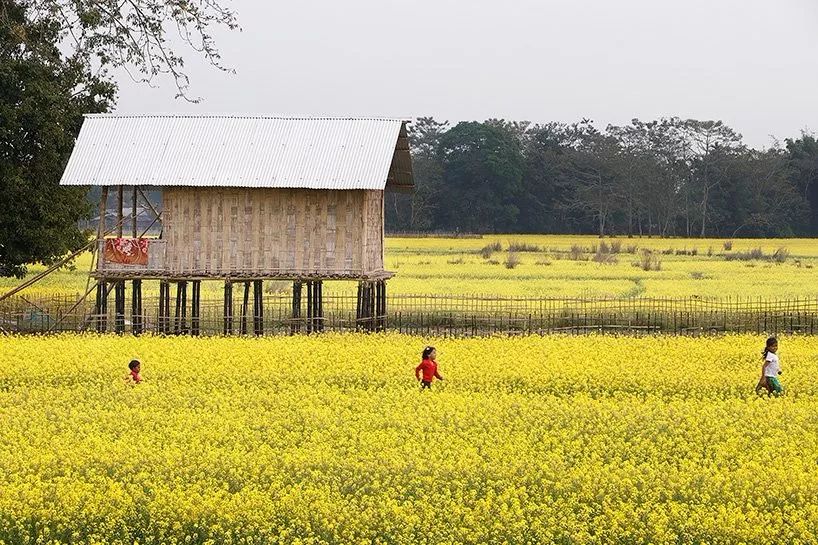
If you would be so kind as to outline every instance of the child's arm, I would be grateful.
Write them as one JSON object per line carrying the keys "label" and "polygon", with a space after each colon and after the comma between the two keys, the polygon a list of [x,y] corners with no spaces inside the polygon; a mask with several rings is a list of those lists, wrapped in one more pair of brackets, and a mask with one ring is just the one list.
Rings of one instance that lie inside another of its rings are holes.
{"label": "child's arm", "polygon": [[440,375],[439,371],[436,370],[435,373],[435,377],[440,380],[444,380],[444,377]]}
{"label": "child's arm", "polygon": [[423,367],[423,362],[422,362],[415,368],[415,372],[416,380],[420,381],[420,373]]}
{"label": "child's arm", "polygon": [[765,361],[763,365],[762,364],[761,376],[762,380],[766,375],[766,370],[770,362],[766,360]]}

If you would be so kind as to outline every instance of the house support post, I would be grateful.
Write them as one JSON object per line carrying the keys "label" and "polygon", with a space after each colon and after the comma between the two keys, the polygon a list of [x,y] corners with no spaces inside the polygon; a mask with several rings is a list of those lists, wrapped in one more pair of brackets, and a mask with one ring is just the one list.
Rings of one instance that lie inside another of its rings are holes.
{"label": "house support post", "polygon": [[200,300],[201,280],[194,280],[191,284],[191,335],[196,336],[200,335]]}
{"label": "house support post", "polygon": [[362,312],[363,290],[363,283],[359,282],[357,287],[356,308],[356,329],[360,330],[361,326]]}
{"label": "house support post", "polygon": [[181,305],[182,307],[181,299],[180,282],[175,282],[176,288],[176,295],[174,317],[172,330],[174,334],[178,335],[180,333],[181,311]]}
{"label": "house support post", "polygon": [[357,318],[358,330],[362,329],[368,331],[374,330],[375,326],[374,321],[376,313],[376,282],[364,281],[359,283],[358,292],[357,309]]}
{"label": "house support post", "polygon": [[250,282],[245,280],[244,285],[243,298],[243,302],[241,310],[240,325],[240,335],[246,335],[248,330],[248,310],[249,304]]}
{"label": "house support post", "polygon": [[301,307],[302,289],[302,283],[296,280],[293,284],[292,307],[291,335],[300,332]]}
{"label": "house support post", "polygon": [[313,281],[307,281],[307,300],[306,305],[307,309],[307,313],[306,330],[308,334],[313,332],[313,323],[314,309],[313,300],[314,296],[313,291]]}
{"label": "house support post", "polygon": [[143,331],[142,302],[142,282],[139,278],[132,281],[132,331],[134,335],[139,336]]}
{"label": "house support post", "polygon": [[376,281],[374,284],[374,303],[373,322],[373,326],[375,330],[380,330],[381,316],[382,281]]}
{"label": "house support post", "polygon": [[263,335],[263,280],[255,280],[253,283],[254,303],[253,316],[253,323],[254,335],[259,336]]}
{"label": "house support post", "polygon": [[223,328],[223,335],[232,335],[233,331],[233,304],[232,283],[230,280],[226,280],[224,286],[224,305]]}
{"label": "house support post", "polygon": [[377,320],[376,318],[378,332],[386,329],[386,309],[387,305],[386,286],[386,280],[377,281],[377,293],[376,308]]}
{"label": "house support post", "polygon": [[107,287],[107,283],[104,279],[100,279],[97,284],[96,303],[95,307],[96,329],[98,333],[105,333],[107,329],[107,298],[108,294]]}
{"label": "house support post", "polygon": [[125,330],[125,280],[117,280],[114,287],[115,295],[115,332],[118,334],[123,334]]}
{"label": "house support post", "polygon": [[384,331],[388,326],[388,299],[387,282],[385,279],[383,282],[383,293],[382,291],[383,298],[382,303],[383,327]]}
{"label": "house support post", "polygon": [[323,281],[316,281],[314,284],[314,298],[315,302],[314,307],[314,315],[315,325],[314,330],[318,332],[323,332],[324,328],[323,303]]}
{"label": "house support post", "polygon": [[322,281],[315,280],[307,283],[307,313],[308,311],[307,328],[308,332],[319,332],[323,331],[323,312],[322,289]]}
{"label": "house support post", "polygon": [[187,334],[187,281],[178,281],[176,284],[176,302],[175,311],[174,334]]}
{"label": "house support post", "polygon": [[159,285],[159,292],[157,324],[157,332],[161,334],[165,332],[164,329],[164,317],[166,313],[165,300],[165,290],[166,286],[165,282],[160,280]]}
{"label": "house support post", "polygon": [[159,287],[159,303],[158,326],[158,332],[161,334],[167,334],[169,331],[169,321],[170,305],[169,296],[170,286],[168,281],[164,280],[160,280]]}
{"label": "house support post", "polygon": [[375,330],[376,326],[376,306],[377,282],[368,282],[368,317],[367,330],[371,332]]}

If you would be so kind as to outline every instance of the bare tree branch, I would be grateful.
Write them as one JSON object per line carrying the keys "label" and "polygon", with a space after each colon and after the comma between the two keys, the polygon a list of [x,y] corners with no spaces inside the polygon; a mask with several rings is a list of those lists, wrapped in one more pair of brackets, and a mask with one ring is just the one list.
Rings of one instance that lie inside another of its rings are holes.
{"label": "bare tree branch", "polygon": [[[133,80],[153,86],[157,78],[164,75],[171,76],[177,89],[177,97],[197,103],[201,98],[190,96],[190,80],[184,65],[184,50],[191,51],[219,70],[233,72],[231,68],[224,65],[212,34],[215,29],[222,28],[233,30],[239,29],[236,13],[218,0],[17,0],[25,4],[32,17],[58,19],[72,56],[86,59],[88,64],[124,70]],[[7,18],[0,16],[0,24],[6,24]]]}

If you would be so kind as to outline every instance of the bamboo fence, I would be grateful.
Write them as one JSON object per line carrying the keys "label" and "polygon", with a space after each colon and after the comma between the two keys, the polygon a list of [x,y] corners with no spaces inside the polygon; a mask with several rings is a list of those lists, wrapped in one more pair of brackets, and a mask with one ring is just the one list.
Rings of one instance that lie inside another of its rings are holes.
{"label": "bamboo fence", "polygon": [[[611,333],[695,335],[705,333],[750,333],[763,334],[796,333],[812,335],[818,333],[818,298],[774,299],[723,298],[719,299],[675,298],[644,298],[622,299],[504,297],[491,296],[390,294],[386,311],[379,309],[372,318],[356,319],[356,294],[324,294],[320,331],[345,331],[378,329],[430,336],[547,334],[552,333],[583,334],[593,332]],[[94,316],[94,304],[90,298],[78,305],[76,296],[56,296],[37,299],[15,296],[0,302],[0,333],[38,333],[91,330],[102,316]],[[242,304],[241,289],[233,293],[233,331],[237,333],[290,334],[294,331],[315,331],[315,327],[306,327],[309,314],[304,308],[293,318],[293,297],[286,293],[263,293],[260,316],[253,316],[253,305]],[[202,298],[195,329],[190,311],[171,316],[170,332],[180,334],[221,335],[224,330],[224,299],[213,294]],[[135,316],[131,307],[131,297],[125,297],[127,307],[118,311],[113,304],[107,306],[106,320],[109,332],[124,319],[125,331],[130,332],[135,318],[145,332],[159,332],[159,297],[152,296],[140,301],[141,312]],[[378,327],[367,327],[372,320],[377,321]]]}

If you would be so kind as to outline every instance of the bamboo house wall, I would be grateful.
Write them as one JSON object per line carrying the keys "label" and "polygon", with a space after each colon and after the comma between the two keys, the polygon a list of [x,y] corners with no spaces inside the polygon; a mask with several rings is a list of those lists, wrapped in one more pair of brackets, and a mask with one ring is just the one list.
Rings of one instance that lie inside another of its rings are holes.
{"label": "bamboo house wall", "polygon": [[286,276],[315,275],[357,277],[383,271],[383,190],[323,190],[260,188],[165,187],[163,193],[163,239],[165,243],[164,269],[171,274],[184,274],[212,276],[264,274]]}

